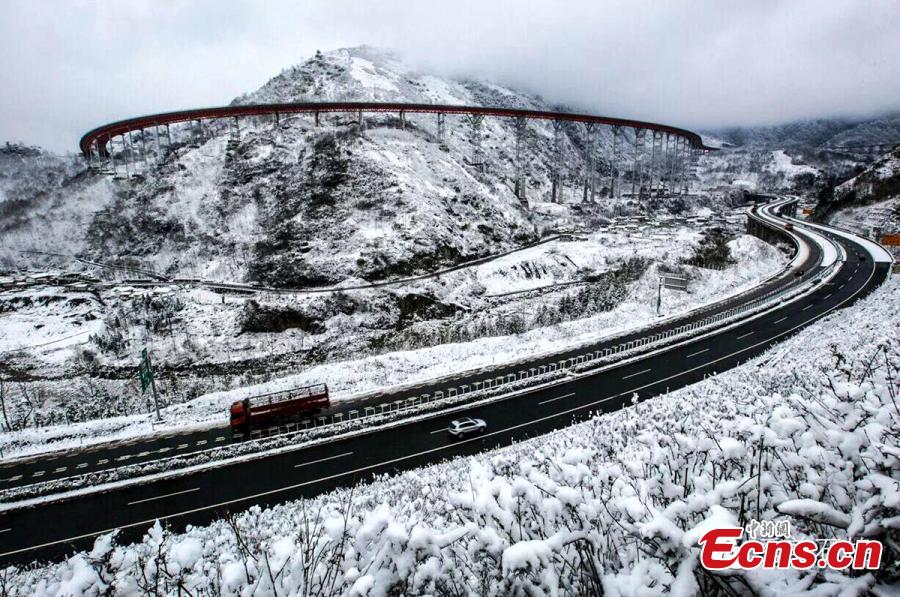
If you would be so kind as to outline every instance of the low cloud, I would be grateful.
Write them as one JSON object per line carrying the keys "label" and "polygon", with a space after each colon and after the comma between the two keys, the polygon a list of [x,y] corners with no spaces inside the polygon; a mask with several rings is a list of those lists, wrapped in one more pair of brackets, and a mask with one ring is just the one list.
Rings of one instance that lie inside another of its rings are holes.
{"label": "low cloud", "polygon": [[447,75],[486,78],[539,93],[551,102],[563,103],[588,112],[659,121],[695,128],[776,123],[805,118],[867,115],[900,108],[900,5],[892,0],[861,2],[842,0],[753,1],[490,2],[465,0],[449,3],[404,1],[369,3],[333,0],[310,3],[250,0],[178,2],[161,0],[40,2],[6,0],[0,30],[7,56],[0,73],[0,138],[36,143],[60,152],[74,150],[80,134],[98,124],[142,113],[226,103],[241,93],[255,89],[280,70],[307,58],[316,50],[366,44],[397,48],[412,64]]}

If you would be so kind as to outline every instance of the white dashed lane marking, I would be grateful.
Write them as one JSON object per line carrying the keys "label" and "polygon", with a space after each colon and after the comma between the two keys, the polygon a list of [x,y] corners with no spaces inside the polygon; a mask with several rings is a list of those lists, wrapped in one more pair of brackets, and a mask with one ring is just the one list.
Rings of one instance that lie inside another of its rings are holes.
{"label": "white dashed lane marking", "polygon": [[137,500],[128,503],[128,505],[134,505],[175,496],[194,492],[199,491],[199,487],[195,488],[177,492],[175,492],[154,497]]}
{"label": "white dashed lane marking", "polygon": [[738,340],[740,340],[747,337],[752,335],[756,332],[753,331],[751,331],[749,332],[737,337]]}
{"label": "white dashed lane marking", "polygon": [[653,370],[649,368],[623,377],[622,378],[623,380],[650,372]]}
{"label": "white dashed lane marking", "polygon": [[805,311],[813,307],[815,305],[810,304],[806,306],[801,310],[804,311]]}
{"label": "white dashed lane marking", "polygon": [[348,456],[353,454],[353,452],[346,452],[338,455],[327,457],[315,460],[308,462],[295,465],[294,468],[298,468],[318,463]]}
{"label": "white dashed lane marking", "polygon": [[41,470],[37,471],[36,470],[33,474],[33,477],[40,477],[44,475],[45,471]]}
{"label": "white dashed lane marking", "polygon": [[98,465],[104,465],[108,463],[110,461],[107,459],[102,459],[97,462]]}
{"label": "white dashed lane marking", "polygon": [[188,444],[186,443],[181,443],[183,444],[179,444],[176,449],[179,450],[180,450],[184,449],[188,447]]}
{"label": "white dashed lane marking", "polygon": [[784,321],[786,321],[787,317],[783,317],[773,322],[773,325],[776,325]]}
{"label": "white dashed lane marking", "polygon": [[76,466],[76,469],[80,469],[85,468],[89,465],[86,463],[81,463]]}
{"label": "white dashed lane marking", "polygon": [[704,353],[709,351],[709,347],[705,349],[701,350],[687,355],[686,358],[690,358]]}
{"label": "white dashed lane marking", "polygon": [[571,393],[553,398],[539,402],[539,405],[541,405],[554,402],[563,399],[570,397],[575,395],[575,393]]}
{"label": "white dashed lane marking", "polygon": [[63,466],[64,467],[59,467],[54,470],[54,473],[59,473],[63,472],[67,470],[67,467]]}
{"label": "white dashed lane marking", "polygon": [[206,440],[201,440],[197,442],[196,443],[197,446],[201,446],[206,444],[209,442]]}

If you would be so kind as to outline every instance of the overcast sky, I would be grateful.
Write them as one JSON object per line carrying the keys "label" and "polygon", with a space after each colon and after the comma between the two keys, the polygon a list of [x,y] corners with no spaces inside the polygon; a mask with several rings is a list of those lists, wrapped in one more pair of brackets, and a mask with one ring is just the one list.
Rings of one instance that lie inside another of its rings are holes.
{"label": "overcast sky", "polygon": [[896,0],[675,1],[657,0],[545,2],[478,0],[431,1],[121,0],[3,0],[0,6],[3,59],[0,65],[0,139],[39,144],[58,152],[74,150],[80,134],[98,124],[139,114],[228,103],[233,97],[256,88],[285,67],[303,61],[316,51],[365,44],[396,48],[410,63],[441,74],[486,78],[539,93],[547,99],[593,113],[658,121],[694,128],[770,123],[832,115],[865,115],[900,108],[900,3]]}

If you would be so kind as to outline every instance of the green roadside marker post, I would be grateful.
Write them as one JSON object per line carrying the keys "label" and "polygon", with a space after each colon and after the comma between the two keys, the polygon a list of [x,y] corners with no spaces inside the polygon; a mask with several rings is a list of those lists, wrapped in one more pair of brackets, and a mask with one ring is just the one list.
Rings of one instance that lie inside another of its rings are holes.
{"label": "green roadside marker post", "polygon": [[143,348],[141,355],[141,360],[138,372],[141,385],[142,393],[145,393],[148,387],[151,388],[155,407],[157,420],[161,420],[157,390],[155,385],[155,381],[153,376],[152,365],[147,349]]}

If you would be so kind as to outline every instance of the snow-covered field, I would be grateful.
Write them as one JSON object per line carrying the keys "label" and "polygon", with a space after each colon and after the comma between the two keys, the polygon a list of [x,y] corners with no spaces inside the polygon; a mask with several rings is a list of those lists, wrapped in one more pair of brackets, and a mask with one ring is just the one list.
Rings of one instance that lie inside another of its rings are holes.
{"label": "snow-covered field", "polygon": [[[465,285],[478,284],[489,290],[532,288],[534,281],[522,273],[537,266],[546,268],[541,284],[572,280],[573,272],[598,271],[626,256],[641,256],[657,260],[627,291],[627,298],[612,310],[555,325],[540,327],[517,334],[492,336],[461,343],[445,343],[430,347],[327,363],[260,384],[245,385],[235,389],[210,393],[163,409],[163,421],[152,426],[149,415],[116,416],[79,423],[32,428],[0,434],[0,447],[6,456],[27,454],[52,448],[63,448],[157,431],[223,423],[227,408],[235,399],[316,383],[328,383],[333,400],[343,400],[364,393],[400,384],[415,383],[458,372],[520,359],[534,354],[572,347],[655,321],[659,263],[670,263],[688,254],[697,233],[674,229],[668,232],[629,238],[620,232],[595,233],[587,241],[551,243],[480,266],[469,272],[453,272],[451,282],[445,285],[431,281],[429,285],[445,287],[459,298]],[[788,259],[779,250],[753,237],[741,235],[728,244],[736,264],[721,271],[680,265],[691,279],[689,292],[663,291],[662,314],[667,316],[713,302],[750,288],[782,269]],[[194,345],[201,341],[218,347],[220,359],[230,342],[225,331],[235,314],[223,308],[218,297],[207,297],[205,311],[194,305],[191,316],[182,318]],[[246,353],[275,354],[302,340],[296,335],[261,334],[261,338],[236,337],[231,350],[242,350]],[[179,340],[162,341],[155,347],[160,353],[170,350]],[[71,330],[64,326],[58,337],[67,338]],[[192,291],[196,300],[211,293]],[[33,323],[36,317],[27,310],[23,316]],[[58,354],[66,349],[61,348],[49,354]]]}
{"label": "snow-covered field", "polygon": [[[588,594],[629,595],[712,593],[779,595],[895,594],[898,578],[900,499],[900,345],[894,332],[900,328],[900,284],[895,278],[855,307],[835,313],[779,346],[777,359],[768,354],[739,368],[678,391],[593,420],[506,448],[373,481],[355,488],[264,510],[254,508],[208,526],[174,534],[157,525],[137,545],[119,546],[113,534],[98,538],[92,551],[46,567],[8,569],[3,579],[10,595],[179,593],[237,595],[336,594],[359,595],[417,594],[522,595]],[[711,574],[698,565],[698,535],[711,525],[745,524],[749,519],[790,521],[793,537],[820,540],[876,538],[883,542],[882,567],[876,574],[832,571],[730,571],[727,575]]]}

